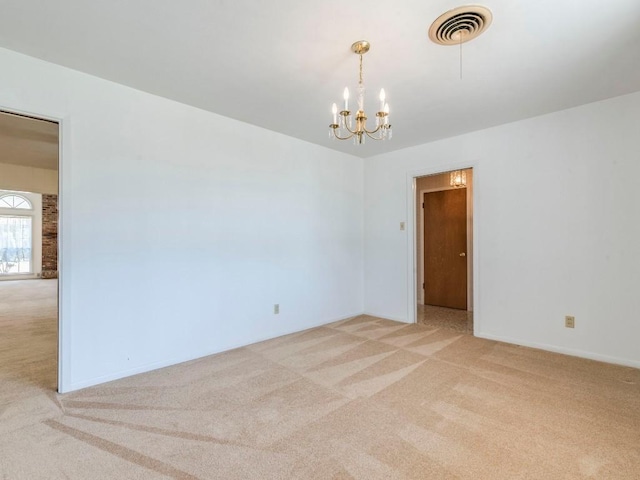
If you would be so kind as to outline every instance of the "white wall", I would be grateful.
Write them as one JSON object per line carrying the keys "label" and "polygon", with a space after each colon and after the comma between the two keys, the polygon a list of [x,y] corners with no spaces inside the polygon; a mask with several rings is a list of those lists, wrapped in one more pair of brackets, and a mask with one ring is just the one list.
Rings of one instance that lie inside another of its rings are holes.
{"label": "white wall", "polygon": [[[474,165],[476,255],[475,334],[481,336],[640,367],[640,328],[637,289],[640,284],[640,209],[636,181],[640,174],[640,93],[637,93],[367,159],[365,167],[365,310],[370,313],[405,321],[411,318],[408,256],[410,230],[399,231],[398,221],[411,221],[408,182],[411,172],[440,171]],[[575,330],[564,327],[565,314],[576,316]]]}
{"label": "white wall", "polygon": [[[66,391],[201,356],[361,313],[363,309],[362,263],[363,209],[362,160],[5,50],[0,51],[0,107],[62,118],[61,207],[62,369],[61,389]],[[272,314],[274,303],[280,303],[280,315]]]}

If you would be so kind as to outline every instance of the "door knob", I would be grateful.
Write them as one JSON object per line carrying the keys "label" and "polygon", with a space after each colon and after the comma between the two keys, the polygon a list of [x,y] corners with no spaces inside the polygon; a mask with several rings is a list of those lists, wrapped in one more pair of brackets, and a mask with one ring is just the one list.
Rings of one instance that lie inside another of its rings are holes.
{"label": "door knob", "polygon": [[466,253],[464,252],[463,252],[458,255],[461,257],[466,257]]}

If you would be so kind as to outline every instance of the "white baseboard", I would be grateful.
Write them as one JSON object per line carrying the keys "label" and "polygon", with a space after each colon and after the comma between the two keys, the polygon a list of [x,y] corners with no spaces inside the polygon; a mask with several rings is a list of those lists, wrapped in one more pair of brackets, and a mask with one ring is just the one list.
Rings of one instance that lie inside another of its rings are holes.
{"label": "white baseboard", "polygon": [[486,334],[479,332],[474,332],[474,336],[485,339],[498,341],[511,344],[524,346],[567,355],[577,357],[613,364],[636,368],[640,368],[640,361],[605,355],[590,352],[577,349],[573,349],[547,344],[525,341],[508,337],[499,336],[499,335]]}

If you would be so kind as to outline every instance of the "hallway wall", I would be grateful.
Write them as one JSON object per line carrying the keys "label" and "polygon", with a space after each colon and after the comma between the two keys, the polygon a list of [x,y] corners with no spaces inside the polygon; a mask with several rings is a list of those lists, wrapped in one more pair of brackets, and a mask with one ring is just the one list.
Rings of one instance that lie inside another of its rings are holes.
{"label": "hallway wall", "polygon": [[0,163],[0,189],[55,194],[58,192],[58,172],[54,170],[30,167],[26,166]]}

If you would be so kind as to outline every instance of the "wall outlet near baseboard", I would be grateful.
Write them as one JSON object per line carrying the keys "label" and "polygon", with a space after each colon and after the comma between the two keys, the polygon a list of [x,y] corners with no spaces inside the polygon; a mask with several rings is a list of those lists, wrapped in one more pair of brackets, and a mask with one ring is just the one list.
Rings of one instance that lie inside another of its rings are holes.
{"label": "wall outlet near baseboard", "polygon": [[568,328],[575,328],[575,317],[573,316],[568,315],[566,316],[565,317],[565,327]]}
{"label": "wall outlet near baseboard", "polygon": [[279,304],[274,304],[273,311],[274,314],[279,314],[279,309],[280,311]]}

